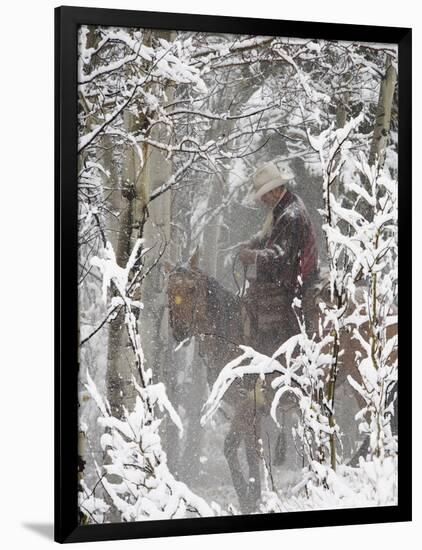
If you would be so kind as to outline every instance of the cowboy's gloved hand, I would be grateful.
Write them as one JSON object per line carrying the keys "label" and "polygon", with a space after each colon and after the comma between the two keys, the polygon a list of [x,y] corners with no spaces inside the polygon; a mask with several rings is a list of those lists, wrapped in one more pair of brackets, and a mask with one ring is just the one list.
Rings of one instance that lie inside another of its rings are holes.
{"label": "cowboy's gloved hand", "polygon": [[255,263],[257,254],[255,250],[252,250],[247,248],[243,248],[240,252],[239,254],[239,258],[241,262],[245,265],[251,265]]}

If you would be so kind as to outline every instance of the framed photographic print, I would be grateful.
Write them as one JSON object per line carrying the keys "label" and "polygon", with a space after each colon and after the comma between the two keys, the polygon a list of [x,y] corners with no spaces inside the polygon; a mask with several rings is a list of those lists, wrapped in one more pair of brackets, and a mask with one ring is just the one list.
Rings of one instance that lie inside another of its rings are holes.
{"label": "framed photographic print", "polygon": [[56,8],[56,304],[56,541],[67,542],[411,520],[411,326],[410,232],[411,172],[411,29],[68,7]]}

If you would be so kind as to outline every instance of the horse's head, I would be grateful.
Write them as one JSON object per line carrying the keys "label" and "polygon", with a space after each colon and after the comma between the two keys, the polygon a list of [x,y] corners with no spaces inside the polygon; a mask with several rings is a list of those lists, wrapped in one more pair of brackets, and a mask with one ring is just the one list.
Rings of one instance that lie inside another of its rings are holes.
{"label": "horse's head", "polygon": [[178,267],[168,266],[168,299],[170,324],[175,340],[180,342],[201,332],[199,327],[201,327],[206,316],[207,298],[207,277],[198,268],[198,250],[196,250],[185,267]]}

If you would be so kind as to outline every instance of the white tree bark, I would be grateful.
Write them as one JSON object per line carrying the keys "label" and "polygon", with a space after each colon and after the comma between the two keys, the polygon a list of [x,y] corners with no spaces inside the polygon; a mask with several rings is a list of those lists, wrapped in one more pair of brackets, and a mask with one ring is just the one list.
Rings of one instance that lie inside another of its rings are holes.
{"label": "white tree bark", "polygon": [[385,154],[385,149],[390,128],[394,92],[397,79],[397,73],[392,61],[391,55],[386,55],[385,75],[381,82],[380,87],[375,126],[373,136],[369,158],[369,164],[372,165],[378,158],[382,166]]}

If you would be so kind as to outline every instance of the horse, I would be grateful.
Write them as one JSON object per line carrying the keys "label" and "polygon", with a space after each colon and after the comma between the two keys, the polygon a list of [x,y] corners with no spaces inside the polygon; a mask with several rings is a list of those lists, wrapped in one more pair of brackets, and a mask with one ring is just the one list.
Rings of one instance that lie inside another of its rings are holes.
{"label": "horse", "polygon": [[[264,353],[259,347],[259,340],[255,340],[251,327],[251,311],[246,307],[244,299],[228,291],[214,278],[201,271],[198,266],[198,253],[195,253],[185,266],[167,267],[168,275],[168,293],[169,321],[174,339],[179,343],[192,337],[197,337],[199,344],[199,353],[206,366],[208,384],[212,387],[221,369],[229,362],[239,356],[239,344],[251,346]],[[224,401],[230,405],[233,411],[228,432],[224,441],[224,452],[242,513],[253,513],[261,495],[259,442],[261,438],[260,428],[262,418],[269,414],[269,408],[274,394],[269,382],[262,388],[259,376],[250,376],[234,381],[224,396]],[[336,383],[340,386],[350,373],[360,383],[359,372],[355,365],[356,352],[360,349],[357,340],[346,334],[339,341],[343,353]],[[245,480],[237,454],[242,442],[244,442],[249,476]],[[363,399],[356,393],[357,400],[360,408],[364,405]]]}

